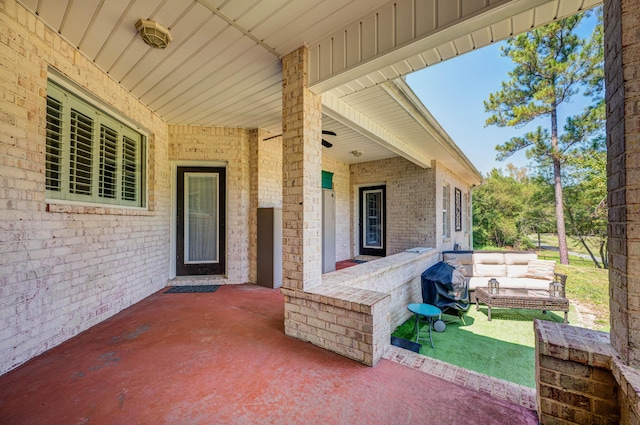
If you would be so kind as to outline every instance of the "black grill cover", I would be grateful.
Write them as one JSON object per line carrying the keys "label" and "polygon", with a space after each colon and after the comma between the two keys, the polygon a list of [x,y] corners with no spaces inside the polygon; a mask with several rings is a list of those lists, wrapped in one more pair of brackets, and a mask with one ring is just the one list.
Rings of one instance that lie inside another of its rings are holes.
{"label": "black grill cover", "polygon": [[463,274],[452,266],[444,262],[438,262],[423,272],[421,276],[423,303],[434,305],[449,314],[461,314],[469,309],[468,280]]}

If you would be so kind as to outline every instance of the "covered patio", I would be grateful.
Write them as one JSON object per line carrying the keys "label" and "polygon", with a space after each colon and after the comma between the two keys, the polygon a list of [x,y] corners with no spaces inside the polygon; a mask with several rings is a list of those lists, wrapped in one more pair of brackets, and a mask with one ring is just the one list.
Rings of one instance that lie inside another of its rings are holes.
{"label": "covered patio", "polygon": [[[375,0],[307,2],[198,0],[65,1],[7,0],[0,2],[0,145],[3,154],[0,165],[0,372],[9,398],[2,401],[1,411],[46,414],[54,403],[65,403],[79,423],[100,410],[129,409],[129,397],[140,407],[151,399],[186,394],[193,406],[220,390],[208,384],[219,379],[225,384],[224,402],[243,412],[248,400],[235,397],[234,384],[245,397],[259,399],[268,379],[236,380],[251,369],[289,378],[274,389],[284,409],[312,399],[314,408],[300,408],[309,415],[344,384],[358,403],[378,402],[370,410],[388,421],[404,390],[418,413],[442,412],[446,420],[460,420],[423,391],[451,385],[390,363],[389,333],[407,314],[405,305],[416,298],[419,273],[439,259],[442,250],[471,247],[470,190],[482,177],[405,85],[404,75],[599,4],[598,0]],[[640,268],[638,212],[639,69],[638,30],[640,7],[636,0],[605,0],[611,337],[593,339],[574,328],[561,326],[539,330],[538,414],[542,423],[576,423],[599,420],[637,425],[640,387]],[[244,286],[257,280],[257,209],[282,208],[282,243],[280,292]],[[322,171],[333,172],[337,202],[336,261],[347,260],[374,249],[385,258],[349,269],[323,274]],[[136,33],[136,22],[150,18],[169,27],[174,40],[163,50],[148,46]],[[192,284],[242,285],[184,299],[189,303],[175,305],[161,292],[166,286]],[[194,195],[193,219],[207,217],[213,231],[186,235],[184,205],[202,177],[208,202]],[[377,236],[365,244],[361,206],[369,199],[389,208],[367,227]],[[184,241],[205,235],[205,258],[185,258]],[[213,305],[226,294],[236,294],[219,316]],[[80,389],[61,401],[59,381]],[[114,381],[80,386],[91,375]],[[486,411],[506,407],[501,400],[487,400]],[[595,385],[585,377],[606,385],[605,393],[590,394]],[[372,390],[365,398],[354,387],[369,382]],[[163,418],[181,418],[183,411],[162,410]],[[456,388],[476,402],[486,395]],[[235,326],[232,335],[217,334],[226,324]],[[110,375],[129,358],[133,367]],[[171,403],[165,402],[146,412],[151,416]],[[150,318],[126,322],[139,311]],[[347,370],[338,382],[326,377]],[[168,372],[181,374],[172,382],[165,381]],[[405,378],[382,384],[389,374]],[[390,385],[393,399],[379,389]],[[241,324],[230,320],[241,311]],[[339,403],[338,415],[350,409]],[[290,381],[299,386],[287,393]]]}
{"label": "covered patio", "polygon": [[138,423],[169,424],[402,424],[410,423],[534,425],[538,423],[533,392],[509,383],[435,363],[427,368],[425,357],[419,361],[393,348],[374,369],[283,334],[283,296],[276,290],[253,285],[226,285],[211,293],[167,293],[161,290],[0,378],[0,424]]}

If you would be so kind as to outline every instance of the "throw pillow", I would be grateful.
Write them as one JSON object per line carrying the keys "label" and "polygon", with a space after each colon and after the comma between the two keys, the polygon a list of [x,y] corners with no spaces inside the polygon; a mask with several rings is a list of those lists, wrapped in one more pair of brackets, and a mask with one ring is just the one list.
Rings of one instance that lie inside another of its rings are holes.
{"label": "throw pillow", "polygon": [[528,260],[528,267],[526,277],[533,278],[549,280],[554,280],[555,276],[554,272],[555,270],[555,261],[551,260]]}

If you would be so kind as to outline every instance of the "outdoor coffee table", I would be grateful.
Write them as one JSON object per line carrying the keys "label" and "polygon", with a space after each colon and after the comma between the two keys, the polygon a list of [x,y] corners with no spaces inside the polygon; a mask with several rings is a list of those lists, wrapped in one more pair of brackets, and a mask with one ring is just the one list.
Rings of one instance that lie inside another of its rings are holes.
{"label": "outdoor coffee table", "polygon": [[569,300],[565,297],[554,297],[550,296],[548,291],[506,288],[499,288],[497,293],[490,293],[489,288],[485,287],[479,287],[475,289],[476,303],[476,309],[479,310],[479,303],[487,304],[488,312],[488,321],[491,321],[491,307],[519,309],[527,309],[547,311],[564,311],[564,324],[568,323]]}

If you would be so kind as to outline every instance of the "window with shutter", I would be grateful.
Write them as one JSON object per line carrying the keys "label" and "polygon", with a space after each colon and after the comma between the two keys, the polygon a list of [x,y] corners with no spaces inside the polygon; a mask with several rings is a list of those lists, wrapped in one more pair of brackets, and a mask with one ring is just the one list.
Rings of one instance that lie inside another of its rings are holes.
{"label": "window with shutter", "polygon": [[46,182],[47,198],[52,199],[138,207],[145,206],[144,190],[145,162],[145,137],[113,116],[109,115],[84,99],[52,81],[48,85],[46,125]]}

